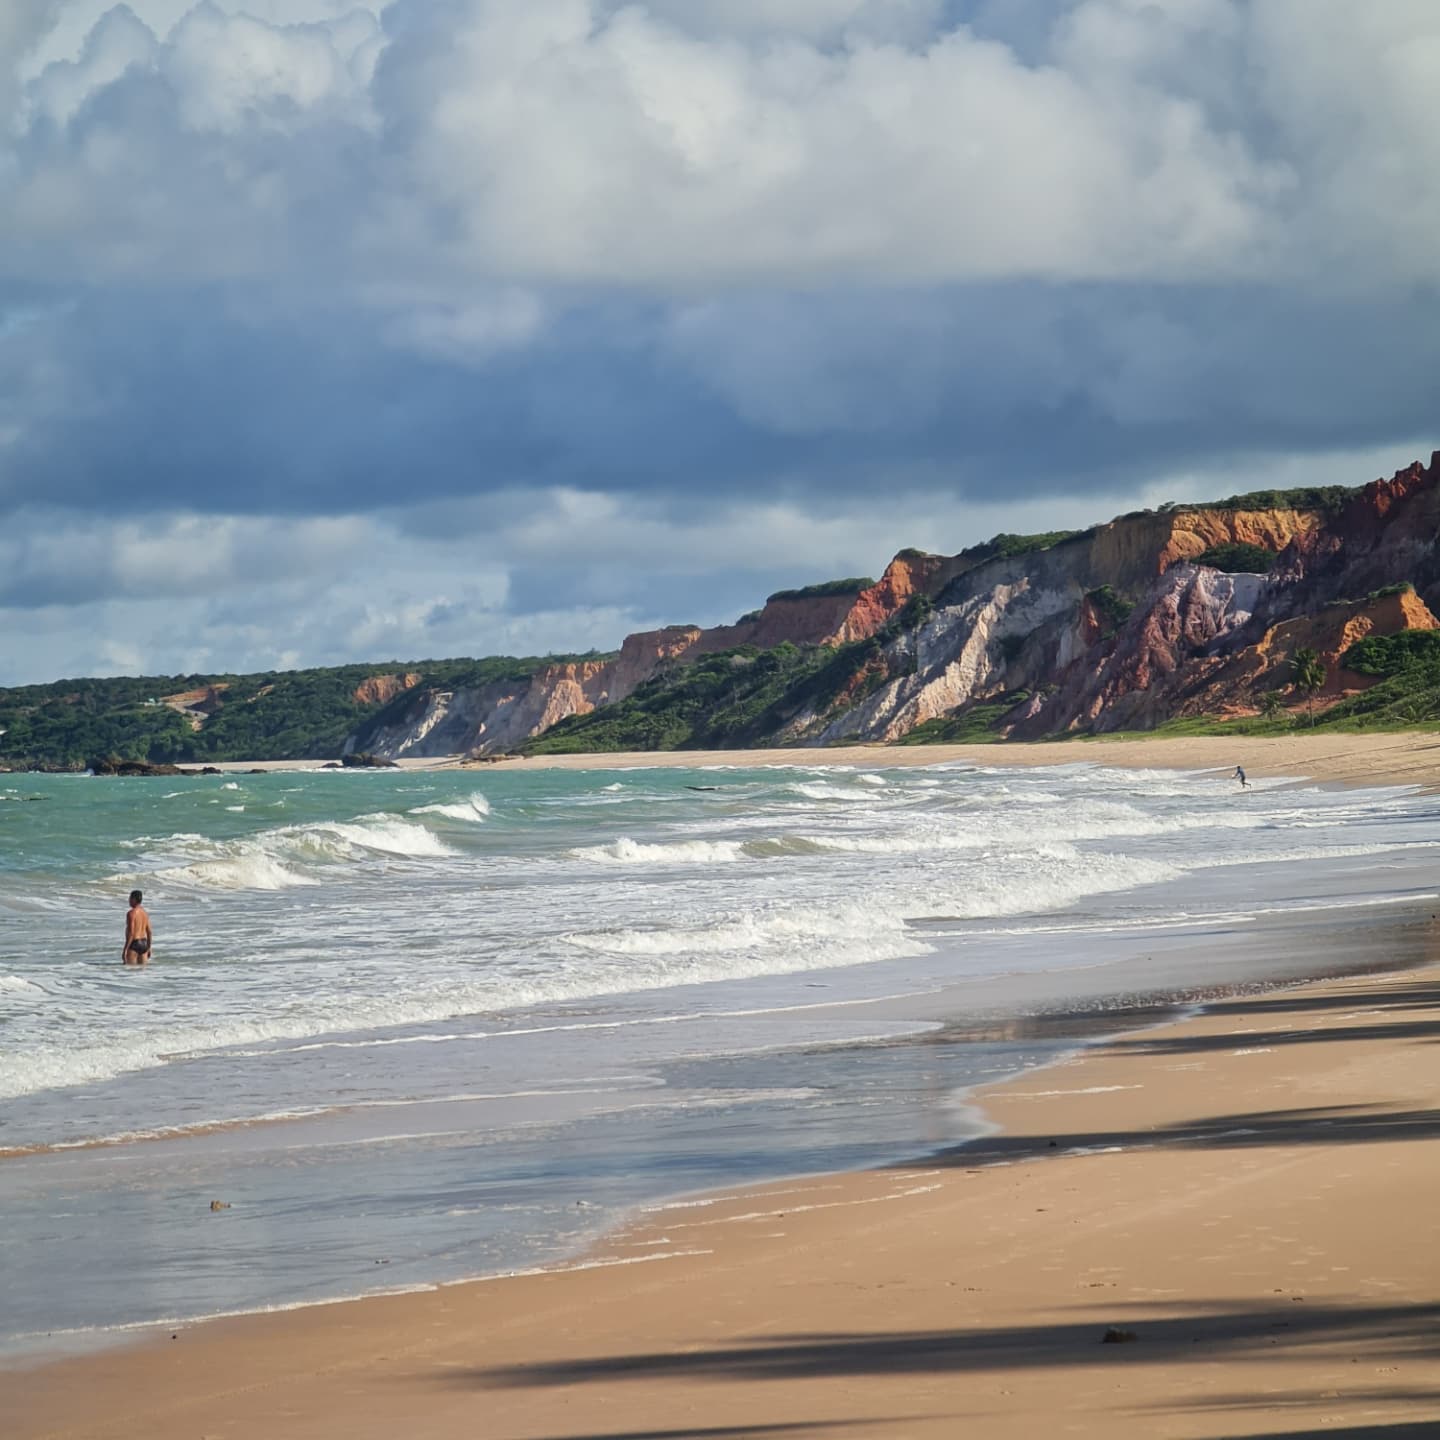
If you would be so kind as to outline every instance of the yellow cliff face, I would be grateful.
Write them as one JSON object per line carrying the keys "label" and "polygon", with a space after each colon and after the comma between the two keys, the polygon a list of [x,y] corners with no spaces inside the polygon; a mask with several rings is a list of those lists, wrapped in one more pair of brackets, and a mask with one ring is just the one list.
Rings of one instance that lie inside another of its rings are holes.
{"label": "yellow cliff face", "polygon": [[1215,510],[1197,509],[1125,517],[1100,528],[1091,542],[1091,569],[1117,588],[1146,583],[1183,561],[1192,561],[1213,547],[1229,543],[1253,544],[1278,554],[1294,540],[1308,536],[1321,527],[1323,519],[1315,512],[1292,510]]}
{"label": "yellow cliff face", "polygon": [[596,661],[566,662],[546,667],[533,677],[527,699],[533,715],[534,733],[538,733],[571,716],[587,714],[610,699],[610,688],[615,661]]}
{"label": "yellow cliff face", "polygon": [[1211,548],[1228,543],[1250,544],[1278,553],[1296,539],[1317,530],[1321,522],[1316,513],[1291,510],[1240,511],[1225,510],[1178,511],[1169,517],[1173,525],[1168,543],[1161,548],[1158,558],[1159,574],[1180,561],[1193,560]]}

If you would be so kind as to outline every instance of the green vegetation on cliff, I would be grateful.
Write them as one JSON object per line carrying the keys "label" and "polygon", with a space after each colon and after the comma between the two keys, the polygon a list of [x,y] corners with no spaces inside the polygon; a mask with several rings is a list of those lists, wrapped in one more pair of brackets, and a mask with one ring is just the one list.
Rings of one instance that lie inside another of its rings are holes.
{"label": "green vegetation on cliff", "polygon": [[786,743],[799,723],[807,735],[815,733],[832,710],[852,707],[914,662],[887,656],[887,648],[901,636],[923,625],[935,611],[930,597],[918,593],[874,636],[839,647],[800,647],[786,642],[767,651],[746,645],[671,668],[638,687],[627,699],[588,714],[566,719],[522,747],[521,754],[591,753],[642,750],[724,749]]}
{"label": "green vegetation on cliff", "polygon": [[1004,738],[1001,728],[1007,716],[1030,699],[1030,693],[1020,689],[966,707],[957,713],[932,719],[917,726],[897,743],[913,745],[948,743],[963,744],[995,743]]}
{"label": "green vegetation on cliff", "polygon": [[1273,510],[1313,511],[1332,514],[1339,512],[1348,501],[1361,493],[1361,487],[1331,485],[1327,486],[1264,490],[1238,494],[1219,500],[1188,503],[1161,508],[1186,509],[1262,511]]}
{"label": "green vegetation on cliff", "polygon": [[[1407,630],[1388,635],[1374,635],[1358,641],[1340,656],[1341,667],[1358,674],[1379,677],[1376,685],[1313,714],[1313,728],[1345,732],[1406,730],[1440,725],[1440,630]],[[1270,705],[1268,714],[1227,720],[1202,716],[1178,718],[1160,725],[1150,734],[1161,736],[1216,735],[1279,735],[1298,727],[1312,728],[1309,714]],[[1292,706],[1303,698],[1304,691],[1297,685],[1286,698]]]}
{"label": "green vegetation on cliff", "polygon": [[1090,530],[1062,530],[1029,534],[1000,533],[990,539],[962,552],[963,557],[977,563],[997,558],[1014,558],[1053,548],[1057,545],[1094,534],[1093,526]]}
{"label": "green vegetation on cliff", "polygon": [[1113,634],[1125,621],[1135,608],[1134,602],[1119,593],[1110,585],[1106,584],[1088,592],[1086,598],[1093,608],[1106,634]]}
{"label": "green vegetation on cliff", "polygon": [[[70,680],[0,690],[0,764],[11,768],[42,767],[81,768],[92,758],[109,757],[164,763],[201,763],[214,760],[330,758],[338,756],[348,734],[383,707],[358,701],[355,693],[366,680],[401,673],[421,675],[420,688],[453,688],[526,678],[550,659],[500,657],[342,666],[246,675],[199,675]],[[164,697],[211,689],[220,690],[219,705],[196,730],[191,717],[164,703]]]}
{"label": "green vegetation on cliff", "polygon": [[522,753],[531,755],[628,751],[735,748],[765,743],[783,723],[782,711],[796,712],[801,706],[800,693],[832,660],[836,651],[822,647],[801,648],[788,643],[763,651],[746,645],[673,668],[639,686],[629,698],[591,713],[566,719],[524,746]]}
{"label": "green vegetation on cliff", "polygon": [[[767,603],[832,597],[855,596],[875,585],[876,581],[869,577],[853,577],[817,583],[800,588],[777,591],[768,597]],[[758,611],[751,614],[758,616]]]}
{"label": "green vegetation on cliff", "polygon": [[1242,542],[1226,542],[1208,549],[1195,558],[1195,564],[1212,568],[1228,573],[1268,573],[1274,564],[1276,557],[1275,553],[1263,547]]}
{"label": "green vegetation on cliff", "polygon": [[1440,630],[1404,630],[1388,635],[1371,635],[1355,643],[1341,656],[1343,667],[1360,674],[1388,678],[1404,674],[1440,670]]}

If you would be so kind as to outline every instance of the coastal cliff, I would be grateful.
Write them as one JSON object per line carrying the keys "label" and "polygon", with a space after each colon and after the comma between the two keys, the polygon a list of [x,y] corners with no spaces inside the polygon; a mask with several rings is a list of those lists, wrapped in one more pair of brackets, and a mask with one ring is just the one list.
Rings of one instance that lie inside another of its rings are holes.
{"label": "coastal cliff", "polygon": [[423,758],[459,753],[482,755],[508,752],[566,720],[624,701],[643,686],[668,672],[710,656],[746,648],[767,652],[779,646],[836,647],[857,635],[869,635],[905,602],[913,588],[888,573],[879,585],[864,578],[774,594],[762,608],[732,624],[708,628],[684,624],[629,635],[615,657],[543,667],[527,679],[472,689],[417,691],[412,706],[361,729],[347,741],[347,750],[361,749],[386,758]]}
{"label": "coastal cliff", "polygon": [[[777,601],[730,627],[681,627],[628,638],[598,707],[627,701],[636,723],[570,721],[550,736],[536,730],[533,750],[654,744],[654,717],[688,685],[679,672],[707,656],[799,645],[830,652],[825,665],[802,667],[780,695],[771,687],[746,710],[730,741],[708,728],[711,743],[816,745],[942,737],[982,713],[987,738],[1024,738],[1151,728],[1184,717],[1236,718],[1294,708],[1305,698],[1295,680],[1297,656],[1314,652],[1324,677],[1313,699],[1322,706],[1361,693],[1378,680],[1345,667],[1345,654],[1366,636],[1436,630],[1440,601],[1440,476],[1435,458],[1361,488],[1269,493],[1132,514],[1084,532],[1002,537],[949,557],[911,549],[896,557],[877,583],[804,601]],[[666,724],[667,743],[697,743],[682,727]]]}
{"label": "coastal cliff", "polygon": [[363,753],[386,759],[555,751],[1023,739],[1219,723],[1409,725],[1440,719],[1440,455],[1363,486],[1264,492],[1137,512],[1081,532],[998,536],[952,555],[907,548],[875,580],[862,576],[774,593],[759,609],[719,627],[681,624],[629,635],[615,654],[376,663],[244,676],[119,677],[0,689],[0,766],[81,769],[93,758],[166,764],[229,759],[328,759]]}

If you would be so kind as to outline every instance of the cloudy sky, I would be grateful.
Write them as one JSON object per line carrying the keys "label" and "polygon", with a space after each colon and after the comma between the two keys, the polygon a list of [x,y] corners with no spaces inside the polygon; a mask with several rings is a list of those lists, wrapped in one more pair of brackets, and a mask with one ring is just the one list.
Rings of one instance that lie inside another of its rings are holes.
{"label": "cloudy sky", "polygon": [[1275,484],[1365,481],[1440,446],[1440,3],[1418,0],[382,0],[2,0],[0,16],[0,683],[78,675],[607,647],[653,623],[730,619],[779,586],[878,570],[903,545],[951,552],[995,532],[1084,524],[1136,506]]}

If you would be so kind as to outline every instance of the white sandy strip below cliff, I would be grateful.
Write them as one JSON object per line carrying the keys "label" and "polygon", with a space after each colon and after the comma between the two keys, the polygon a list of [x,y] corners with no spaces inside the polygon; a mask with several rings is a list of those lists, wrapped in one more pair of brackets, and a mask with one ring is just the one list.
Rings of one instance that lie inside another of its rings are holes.
{"label": "white sandy strip below cliff", "polygon": [[1089,739],[1054,743],[896,746],[872,745],[807,749],[728,751],[693,751],[547,756],[502,762],[504,771],[534,769],[596,770],[650,767],[850,766],[867,769],[961,763],[995,767],[1084,764],[1138,768],[1232,771],[1237,764],[1254,776],[1280,775],[1351,784],[1411,784],[1440,787],[1440,733],[1333,734],[1320,733],[1261,738],[1233,737]]}

